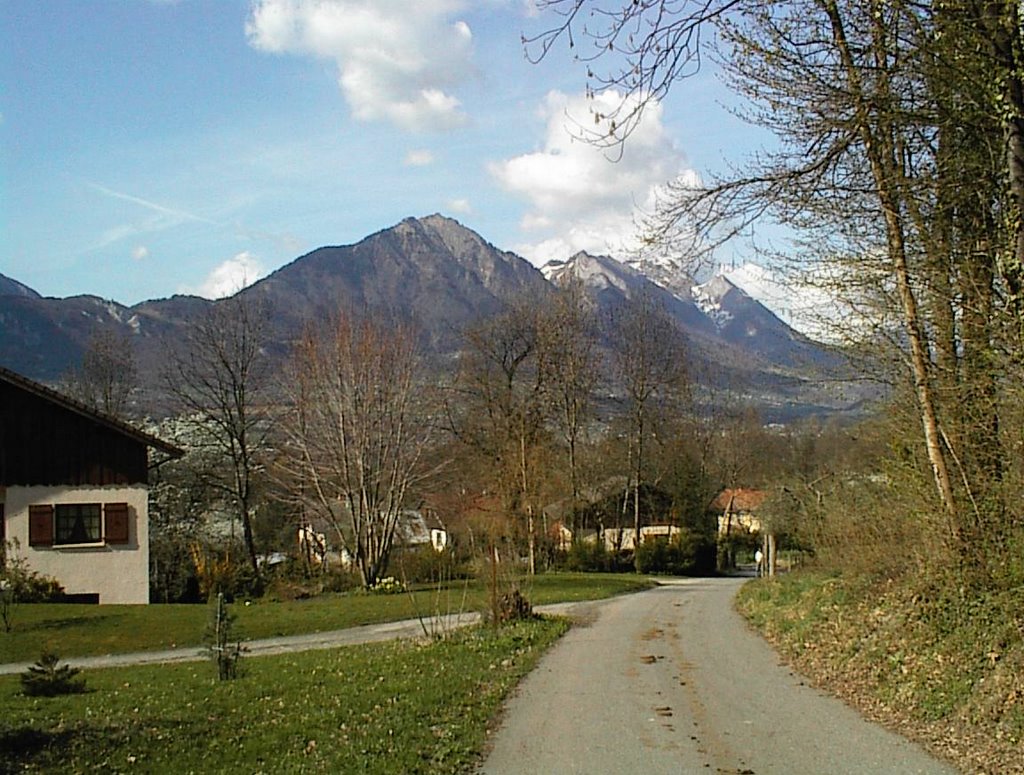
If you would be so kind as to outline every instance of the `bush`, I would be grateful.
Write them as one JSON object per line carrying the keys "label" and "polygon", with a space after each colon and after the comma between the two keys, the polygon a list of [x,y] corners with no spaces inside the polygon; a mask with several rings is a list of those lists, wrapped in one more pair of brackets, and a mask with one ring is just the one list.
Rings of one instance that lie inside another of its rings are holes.
{"label": "bush", "polygon": [[670,540],[662,538],[643,540],[635,553],[636,572],[654,574],[661,573],[675,575],[710,575],[714,573],[717,553],[715,542],[705,534],[684,528]]}
{"label": "bush", "polygon": [[630,561],[625,555],[609,551],[602,542],[594,541],[575,542],[565,555],[564,566],[566,570],[577,572],[620,572],[632,570],[632,565]]}
{"label": "bush", "polygon": [[6,631],[10,632],[13,625],[12,617],[14,608],[17,604],[47,602],[59,599],[63,592],[63,588],[56,579],[41,574],[30,569],[26,560],[18,555],[19,544],[16,539],[3,545],[3,551],[0,557],[0,618]]}
{"label": "bush", "polygon": [[437,551],[429,544],[417,548],[401,550],[395,554],[390,567],[397,568],[400,577],[408,584],[437,584],[459,579],[470,578],[472,574],[464,562],[451,550]]}
{"label": "bush", "polygon": [[79,675],[80,670],[66,664],[59,665],[59,658],[56,654],[44,651],[39,660],[25,672],[21,676],[22,692],[28,696],[52,697],[61,695],[81,693],[87,691],[84,679]]}
{"label": "bush", "polygon": [[497,608],[492,613],[492,618],[495,623],[501,624],[530,619],[534,616],[531,603],[521,593],[518,589],[514,589],[500,596],[497,601]]}
{"label": "bush", "polygon": [[189,548],[192,562],[195,567],[199,598],[205,600],[222,593],[231,601],[237,597],[260,597],[263,592],[263,580],[256,576],[250,564],[239,547],[225,544],[221,546],[205,545],[195,541]]}

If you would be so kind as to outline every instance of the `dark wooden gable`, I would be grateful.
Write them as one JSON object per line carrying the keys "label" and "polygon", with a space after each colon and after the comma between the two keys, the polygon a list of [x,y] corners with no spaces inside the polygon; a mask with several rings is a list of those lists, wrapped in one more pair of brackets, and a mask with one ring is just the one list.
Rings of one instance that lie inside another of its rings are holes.
{"label": "dark wooden gable", "polygon": [[0,375],[0,485],[79,485],[142,484],[147,482],[149,438],[143,434],[87,409],[43,387],[3,371]]}

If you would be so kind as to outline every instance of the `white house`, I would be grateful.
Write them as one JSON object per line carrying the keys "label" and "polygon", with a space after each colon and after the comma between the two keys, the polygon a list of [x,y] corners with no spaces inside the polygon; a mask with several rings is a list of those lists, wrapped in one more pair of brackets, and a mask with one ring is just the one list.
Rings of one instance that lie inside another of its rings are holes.
{"label": "white house", "polygon": [[761,533],[762,524],[757,512],[768,496],[768,491],[738,488],[722,490],[710,504],[709,510],[717,515],[719,536],[728,536],[737,528],[749,533]]}
{"label": "white house", "polygon": [[396,535],[396,541],[399,547],[413,548],[429,544],[436,552],[443,552],[449,545],[449,536],[447,530],[436,515],[431,511],[424,512],[419,510],[407,509],[401,513],[397,526]]}
{"label": "white house", "polygon": [[15,546],[32,570],[56,578],[70,597],[102,603],[149,603],[149,546],[148,489],[149,449],[171,457],[183,454],[177,448],[6,369],[0,368],[0,540]]}

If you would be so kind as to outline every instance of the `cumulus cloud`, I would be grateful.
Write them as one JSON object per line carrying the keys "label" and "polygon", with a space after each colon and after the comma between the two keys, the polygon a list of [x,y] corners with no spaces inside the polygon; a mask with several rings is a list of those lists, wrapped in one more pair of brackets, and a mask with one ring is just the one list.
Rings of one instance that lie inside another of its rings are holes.
{"label": "cumulus cloud", "polygon": [[211,299],[217,299],[231,296],[264,276],[265,271],[258,258],[247,250],[223,262],[212,270],[197,288],[183,287],[178,290],[183,293],[188,293]]}
{"label": "cumulus cloud", "polygon": [[471,71],[472,32],[466,23],[451,17],[464,6],[463,0],[393,0],[384,4],[376,0],[255,0],[245,29],[251,47],[268,52],[307,55],[333,61],[337,68],[339,86],[355,117],[365,121],[387,121],[407,130],[447,130],[464,122],[459,100],[451,92]]}
{"label": "cumulus cloud", "polygon": [[406,166],[411,166],[415,167],[428,166],[434,162],[434,157],[431,151],[423,149],[411,150],[406,156],[404,162]]}
{"label": "cumulus cloud", "polygon": [[452,212],[463,214],[468,214],[472,213],[472,207],[470,201],[464,198],[459,198],[457,199],[453,199],[448,202],[448,209]]}
{"label": "cumulus cloud", "polygon": [[592,110],[607,114],[622,103],[622,97],[612,90],[596,95],[592,100],[555,91],[548,93],[540,112],[547,125],[542,149],[491,165],[491,172],[505,189],[525,199],[530,207],[519,226],[532,237],[514,249],[538,265],[552,259],[564,260],[577,251],[620,254],[637,248],[636,211],[652,212],[660,187],[671,180],[687,177],[696,180],[696,174],[686,168],[684,156],[662,125],[662,107],[656,103],[649,105],[642,121],[628,139],[623,156],[611,158],[609,152],[579,139],[580,127],[592,122]]}
{"label": "cumulus cloud", "polygon": [[132,251],[131,255],[134,260],[139,261],[143,260],[149,256],[149,249],[144,245],[137,245]]}

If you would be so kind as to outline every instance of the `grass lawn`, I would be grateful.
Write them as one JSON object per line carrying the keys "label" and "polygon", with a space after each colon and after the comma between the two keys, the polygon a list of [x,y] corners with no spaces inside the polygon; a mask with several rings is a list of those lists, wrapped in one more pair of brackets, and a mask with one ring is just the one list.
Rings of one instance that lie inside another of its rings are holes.
{"label": "grass lawn", "polygon": [[510,688],[533,667],[543,651],[569,627],[564,619],[526,621],[496,630],[483,626],[458,631],[446,640],[423,644],[405,641],[278,656],[242,658],[238,680],[218,682],[215,667],[209,662],[87,671],[88,693],[51,698],[22,696],[18,676],[0,677],[0,772],[130,772],[218,773],[222,772],[453,773],[469,771],[485,744],[487,726]]}
{"label": "grass lawn", "polygon": [[[201,646],[210,611],[204,605],[97,606],[40,604],[16,606],[12,613],[13,627],[11,633],[0,632],[0,662],[32,662],[47,648],[63,658],[173,648],[189,649]],[[485,587],[475,582],[468,585],[455,584],[448,590],[424,589],[411,594],[375,595],[360,593],[334,594],[307,600],[283,602],[255,601],[250,605],[234,604],[232,608],[237,617],[236,632],[245,639],[318,632],[447,612],[482,610],[487,607]],[[648,588],[652,582],[644,577],[631,575],[548,573],[524,580],[519,586],[533,605],[601,598]]]}

